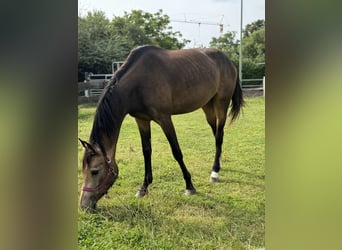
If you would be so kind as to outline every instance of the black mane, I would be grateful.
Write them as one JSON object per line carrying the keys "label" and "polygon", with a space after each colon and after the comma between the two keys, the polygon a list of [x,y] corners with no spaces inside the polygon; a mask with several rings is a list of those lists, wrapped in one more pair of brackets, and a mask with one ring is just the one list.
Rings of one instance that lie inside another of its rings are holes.
{"label": "black mane", "polygon": [[97,144],[100,148],[103,153],[105,153],[104,147],[102,143],[103,139],[103,135],[107,137],[112,138],[114,129],[115,129],[115,124],[116,116],[114,113],[112,101],[113,97],[113,91],[109,91],[115,86],[112,87],[108,85],[105,89],[102,95],[99,100],[96,111],[94,119],[93,126],[90,137],[90,142],[92,145]]}

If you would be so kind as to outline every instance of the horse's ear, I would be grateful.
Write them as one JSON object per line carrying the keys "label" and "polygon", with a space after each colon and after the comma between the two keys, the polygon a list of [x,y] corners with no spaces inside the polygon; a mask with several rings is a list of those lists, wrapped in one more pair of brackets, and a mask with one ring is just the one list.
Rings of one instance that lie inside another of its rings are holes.
{"label": "horse's ear", "polygon": [[95,151],[91,144],[88,143],[88,142],[81,140],[83,139],[78,138],[82,145],[85,149],[94,153],[95,153]]}

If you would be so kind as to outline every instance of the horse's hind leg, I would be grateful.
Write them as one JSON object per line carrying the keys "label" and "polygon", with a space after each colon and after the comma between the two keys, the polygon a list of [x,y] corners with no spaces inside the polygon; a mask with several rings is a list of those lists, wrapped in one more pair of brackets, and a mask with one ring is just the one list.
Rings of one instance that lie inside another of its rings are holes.
{"label": "horse's hind leg", "polygon": [[216,150],[214,162],[212,169],[212,172],[209,179],[213,182],[217,182],[219,179],[219,172],[221,168],[220,159],[221,161],[222,148],[224,132],[224,128],[226,121],[227,116],[227,112],[229,104],[226,100],[219,100],[215,99],[202,108],[206,115],[207,120],[212,129],[215,139]]}
{"label": "horse's hind leg", "polygon": [[185,165],[183,160],[183,156],[179,145],[174,127],[170,116],[165,116],[157,121],[162,128],[168,140],[171,147],[174,158],[176,159],[179,164],[183,174],[184,179],[186,183],[186,190],[185,194],[188,195],[195,194],[196,190],[193,185],[191,180],[191,176]]}
{"label": "horse's hind leg", "polygon": [[145,167],[145,175],[143,183],[141,187],[136,194],[137,198],[145,196],[148,192],[148,185],[152,183],[153,180],[151,162],[151,151],[152,153],[151,144],[151,134],[150,121],[147,121],[136,118],[136,120],[139,130],[141,138],[142,148],[144,157]]}
{"label": "horse's hind leg", "polygon": [[215,111],[213,105],[213,101],[210,101],[209,103],[202,107],[203,110],[206,116],[206,119],[212,130],[214,137],[216,133],[216,116]]}

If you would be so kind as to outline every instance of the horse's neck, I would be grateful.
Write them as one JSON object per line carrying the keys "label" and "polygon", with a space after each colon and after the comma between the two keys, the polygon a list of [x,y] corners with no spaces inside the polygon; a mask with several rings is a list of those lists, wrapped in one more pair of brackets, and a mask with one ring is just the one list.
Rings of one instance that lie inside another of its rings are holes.
{"label": "horse's neck", "polygon": [[114,159],[115,158],[117,142],[118,142],[119,134],[122,123],[123,117],[121,121],[116,124],[112,134],[110,137],[104,135],[103,138],[102,142],[104,147],[104,149],[106,152],[106,157],[107,155],[110,159]]}

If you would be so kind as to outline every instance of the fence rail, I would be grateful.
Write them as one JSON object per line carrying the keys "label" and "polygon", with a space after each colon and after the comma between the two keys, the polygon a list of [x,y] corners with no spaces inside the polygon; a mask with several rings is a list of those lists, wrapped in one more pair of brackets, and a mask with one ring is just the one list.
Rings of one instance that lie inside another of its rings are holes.
{"label": "fence rail", "polygon": [[[101,84],[97,83],[95,87],[91,82],[88,81],[84,81],[86,82],[79,82],[78,85],[78,103],[97,102],[103,90],[106,83],[106,81],[105,81]],[[261,79],[245,79],[241,81],[243,82],[262,81],[262,83],[260,84],[252,84],[254,85],[249,84],[245,85],[244,83],[242,86],[243,92],[245,96],[258,96],[265,95],[265,78]]]}
{"label": "fence rail", "polygon": [[105,84],[105,82],[99,86],[98,82],[96,87],[95,85],[88,81],[84,81],[86,82],[78,82],[78,104],[86,103],[91,102],[97,102],[104,88]]}
{"label": "fence rail", "polygon": [[[265,96],[265,76],[261,79],[242,79],[242,88],[243,91],[245,96]],[[245,82],[261,82],[261,84],[243,84]]]}

